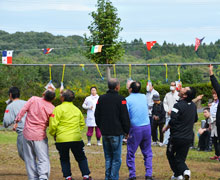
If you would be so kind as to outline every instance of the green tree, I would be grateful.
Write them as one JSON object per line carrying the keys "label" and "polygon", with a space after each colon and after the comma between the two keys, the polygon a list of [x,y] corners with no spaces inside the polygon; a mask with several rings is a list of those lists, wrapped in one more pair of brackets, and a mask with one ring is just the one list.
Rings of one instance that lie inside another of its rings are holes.
{"label": "green tree", "polygon": [[[93,21],[90,26],[88,26],[91,35],[87,38],[86,34],[84,35],[85,39],[85,42],[87,46],[98,45],[105,45],[102,47],[102,51],[101,53],[91,54],[89,49],[85,54],[85,56],[93,61],[93,62],[101,64],[113,64],[118,61],[122,57],[124,53],[124,49],[122,47],[122,42],[118,39],[120,31],[122,31],[122,27],[120,27],[120,25],[121,19],[118,17],[117,10],[112,4],[113,3],[109,0],[98,0],[97,3],[97,10],[92,12],[90,15],[92,16],[93,20]],[[110,78],[110,68],[107,68],[107,78]]]}

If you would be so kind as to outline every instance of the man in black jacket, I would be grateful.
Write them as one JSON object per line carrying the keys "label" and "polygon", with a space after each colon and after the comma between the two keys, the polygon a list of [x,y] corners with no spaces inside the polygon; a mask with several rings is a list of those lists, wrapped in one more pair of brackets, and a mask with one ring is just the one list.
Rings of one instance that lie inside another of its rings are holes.
{"label": "man in black jacket", "polygon": [[[220,86],[215,76],[214,75],[213,71],[213,67],[211,64],[209,67],[210,79],[213,87],[217,94],[218,98],[219,100],[220,98]],[[216,124],[218,137],[217,146],[219,150],[220,148],[220,103],[218,103],[216,117]],[[218,160],[220,160],[219,158]]]}
{"label": "man in black jacket", "polygon": [[102,134],[104,154],[105,156],[105,164],[106,168],[105,175],[105,180],[119,180],[119,171],[121,164],[121,155],[122,143],[123,137],[129,133],[130,125],[130,121],[126,104],[126,101],[124,97],[119,95],[118,92],[120,89],[120,82],[116,79],[110,79],[108,82],[108,87],[109,89],[106,94],[100,96],[97,103],[95,113],[95,117],[96,123]]}
{"label": "man in black jacket", "polygon": [[185,162],[189,149],[190,146],[193,140],[193,127],[194,123],[198,120],[197,110],[196,106],[192,101],[195,97],[196,93],[195,89],[191,87],[186,87],[181,89],[179,95],[181,99],[178,103],[175,104],[172,110],[171,115],[171,119],[169,123],[166,127],[163,128],[163,132],[164,132],[170,128],[170,137],[169,142],[167,148],[167,157],[171,168],[174,173],[174,175],[170,178],[174,180],[179,180],[183,179],[183,175],[185,179],[186,180],[190,179],[191,173]]}

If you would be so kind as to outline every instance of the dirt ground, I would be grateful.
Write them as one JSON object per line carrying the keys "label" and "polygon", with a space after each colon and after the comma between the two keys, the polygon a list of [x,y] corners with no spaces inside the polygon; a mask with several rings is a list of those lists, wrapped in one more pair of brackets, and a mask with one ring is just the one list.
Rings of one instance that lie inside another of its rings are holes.
{"label": "dirt ground", "polygon": [[[23,180],[27,179],[26,171],[24,162],[18,157],[17,153],[16,144],[0,144],[0,180],[4,180],[8,179],[13,180]],[[187,163],[192,172],[192,180],[217,180],[220,176],[220,163],[216,161],[212,161],[208,159],[213,153],[198,152],[194,150],[191,150],[187,159]],[[96,180],[104,180],[105,165],[104,156],[102,147],[94,145],[90,147],[85,147],[86,156],[87,156],[92,177]],[[166,147],[153,147],[153,152],[154,156],[153,161],[153,177],[157,180],[168,180],[172,174],[168,162],[166,158]],[[52,141],[49,144],[50,153],[51,169],[51,173],[50,180],[59,180],[63,179],[59,160],[59,156]],[[137,179],[144,179],[145,172],[144,167],[144,163],[142,155],[139,149],[136,155],[136,171]],[[122,165],[120,171],[120,179],[125,180],[128,176],[128,170],[126,164],[126,146],[123,146],[122,161]],[[71,156],[72,173],[75,180],[82,180],[81,175],[77,164],[73,157]]]}

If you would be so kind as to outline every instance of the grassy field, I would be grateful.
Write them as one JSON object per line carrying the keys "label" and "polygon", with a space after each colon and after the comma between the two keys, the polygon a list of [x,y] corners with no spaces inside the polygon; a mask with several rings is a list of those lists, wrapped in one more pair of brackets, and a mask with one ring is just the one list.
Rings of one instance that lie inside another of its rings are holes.
{"label": "grassy field", "polygon": [[[0,180],[6,179],[17,180],[22,180],[27,179],[25,167],[24,162],[18,157],[16,145],[16,133],[11,131],[6,130],[2,130],[0,133]],[[187,163],[192,172],[192,180],[216,180],[220,178],[220,165],[218,161],[212,161],[208,158],[214,155],[214,151],[210,152],[199,152],[195,150],[190,150],[187,160]],[[104,156],[102,147],[96,146],[96,141],[94,136],[92,140],[94,145],[90,147],[85,147],[86,155],[88,159],[90,169],[92,173],[91,174],[95,180],[104,180],[105,165]],[[168,180],[172,174],[172,172],[169,166],[166,156],[166,147],[153,147],[153,177],[157,180]],[[49,140],[49,144],[51,167],[51,173],[50,180],[58,180],[63,179],[62,176],[58,153],[56,150],[52,137],[48,134]],[[136,154],[136,171],[137,179],[144,179],[145,172],[144,169],[144,163],[142,155],[139,148]],[[122,161],[122,165],[120,171],[120,179],[125,180],[128,176],[128,170],[126,164],[126,146],[123,146]],[[78,180],[82,179],[78,166],[73,157],[71,157],[72,172],[74,179]],[[84,142],[86,143],[86,130],[84,130],[83,135]],[[198,122],[195,128],[196,130],[200,127],[200,122]],[[198,140],[196,136],[196,145]],[[200,113],[200,120],[202,117]]]}

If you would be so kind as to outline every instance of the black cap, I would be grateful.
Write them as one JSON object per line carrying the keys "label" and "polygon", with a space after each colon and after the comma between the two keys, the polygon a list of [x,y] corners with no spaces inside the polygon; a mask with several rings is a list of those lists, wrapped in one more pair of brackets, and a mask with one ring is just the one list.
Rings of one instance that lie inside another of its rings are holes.
{"label": "black cap", "polygon": [[152,97],[153,101],[159,101],[160,100],[160,96],[156,94],[152,96],[154,97],[153,98]]}

